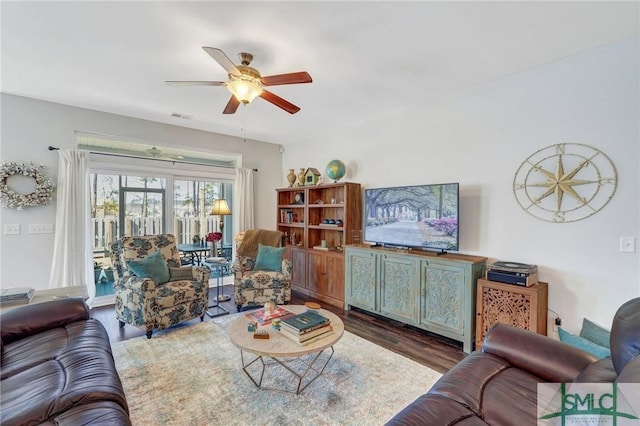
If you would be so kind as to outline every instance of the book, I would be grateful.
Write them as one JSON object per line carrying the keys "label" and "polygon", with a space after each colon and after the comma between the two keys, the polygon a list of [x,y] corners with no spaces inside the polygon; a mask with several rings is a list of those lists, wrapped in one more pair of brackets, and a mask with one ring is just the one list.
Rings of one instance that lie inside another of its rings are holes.
{"label": "book", "polygon": [[294,316],[294,314],[280,306],[276,306],[276,308],[273,312],[269,314],[265,312],[264,308],[253,311],[246,314],[246,317],[251,320],[255,320],[260,325],[265,325],[270,324],[271,320],[275,318],[284,318]]}
{"label": "book", "polygon": [[2,289],[0,295],[0,302],[22,302],[26,303],[30,301],[33,296],[34,292],[34,288],[28,287],[18,287],[12,288]]}
{"label": "book", "polygon": [[280,331],[282,335],[303,346],[316,342],[334,333],[332,326],[328,328],[330,329],[325,330],[321,333],[302,341],[300,341],[297,337],[292,334],[285,332]]}
{"label": "book", "polygon": [[320,245],[315,245],[317,246],[313,246],[313,249],[317,250],[326,251],[332,251],[336,250],[336,247],[324,247]]}
{"label": "book", "polygon": [[281,327],[280,331],[288,337],[295,341],[299,342],[303,342],[321,334],[325,333],[333,330],[333,326],[329,323],[322,326],[311,331],[300,334],[294,331],[287,328]]}
{"label": "book", "polygon": [[17,299],[15,300],[0,300],[0,306],[5,307],[9,307],[23,305],[29,304],[30,300],[28,299]]}
{"label": "book", "polygon": [[306,312],[286,318],[282,319],[282,323],[298,331],[304,331],[321,324],[328,323],[329,319],[321,315],[314,311],[306,311]]}
{"label": "book", "polygon": [[285,329],[291,333],[298,335],[301,335],[309,333],[315,330],[326,326],[330,324],[330,322],[328,321],[317,325],[313,327],[311,327],[301,331],[292,327],[289,325],[282,322],[281,323],[281,329]]}

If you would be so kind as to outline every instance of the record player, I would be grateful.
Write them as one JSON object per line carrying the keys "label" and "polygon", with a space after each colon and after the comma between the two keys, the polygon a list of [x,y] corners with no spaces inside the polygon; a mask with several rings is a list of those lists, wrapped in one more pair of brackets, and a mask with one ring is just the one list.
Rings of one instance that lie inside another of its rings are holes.
{"label": "record player", "polygon": [[514,262],[502,261],[497,261],[486,266],[486,276],[487,280],[523,286],[530,286],[536,284],[538,281],[538,274],[537,265],[533,265]]}

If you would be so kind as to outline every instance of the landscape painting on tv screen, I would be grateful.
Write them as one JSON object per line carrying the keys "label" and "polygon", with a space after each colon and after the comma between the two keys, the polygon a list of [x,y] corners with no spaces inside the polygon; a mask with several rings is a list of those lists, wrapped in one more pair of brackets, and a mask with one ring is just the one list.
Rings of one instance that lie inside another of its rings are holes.
{"label": "landscape painting on tv screen", "polygon": [[458,250],[458,223],[459,203],[458,183],[423,185],[399,187],[365,189],[365,225],[364,240],[390,246],[412,247],[429,249],[450,250]]}

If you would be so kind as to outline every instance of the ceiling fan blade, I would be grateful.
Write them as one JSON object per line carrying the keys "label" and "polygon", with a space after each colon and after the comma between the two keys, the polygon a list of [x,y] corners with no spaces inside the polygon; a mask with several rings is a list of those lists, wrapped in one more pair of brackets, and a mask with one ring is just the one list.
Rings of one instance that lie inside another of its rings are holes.
{"label": "ceiling fan blade", "polygon": [[295,105],[276,95],[268,91],[264,90],[260,95],[260,97],[273,104],[290,113],[291,114],[295,114],[301,109]]}
{"label": "ceiling fan blade", "polygon": [[211,56],[215,60],[226,70],[228,74],[236,76],[240,76],[241,74],[240,72],[233,63],[223,51],[217,48],[209,47],[203,47],[203,50]]}
{"label": "ceiling fan blade", "polygon": [[312,79],[308,73],[303,71],[304,72],[299,72],[262,77],[261,79],[263,86],[270,86],[290,84],[311,83]]}
{"label": "ceiling fan blade", "polygon": [[232,95],[224,110],[223,109],[223,114],[233,114],[237,111],[239,104],[240,106],[240,101],[238,101],[236,97]]}
{"label": "ceiling fan blade", "polygon": [[166,81],[164,82],[168,85],[179,86],[224,86],[228,83],[224,82],[218,81]]}

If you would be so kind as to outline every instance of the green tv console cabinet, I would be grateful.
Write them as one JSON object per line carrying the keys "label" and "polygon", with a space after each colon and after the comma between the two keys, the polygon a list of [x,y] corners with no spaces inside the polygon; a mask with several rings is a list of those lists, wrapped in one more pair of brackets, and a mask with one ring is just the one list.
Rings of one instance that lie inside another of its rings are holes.
{"label": "green tv console cabinet", "polygon": [[417,250],[398,250],[360,244],[345,246],[345,310],[355,307],[459,341],[463,343],[463,351],[469,353],[473,350],[475,329],[476,282],[484,273],[486,258],[482,257],[448,253],[440,255],[436,253]]}

